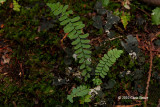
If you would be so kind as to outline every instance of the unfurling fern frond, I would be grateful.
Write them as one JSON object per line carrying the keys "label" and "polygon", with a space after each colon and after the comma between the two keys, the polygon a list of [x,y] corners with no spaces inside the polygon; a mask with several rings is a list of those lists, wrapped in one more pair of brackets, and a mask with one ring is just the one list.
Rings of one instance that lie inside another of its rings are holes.
{"label": "unfurling fern frond", "polygon": [[97,66],[95,71],[97,76],[101,76],[103,78],[106,76],[108,71],[109,71],[109,67],[111,67],[116,61],[116,59],[120,57],[120,55],[124,52],[121,50],[114,49],[109,51],[108,52],[108,53],[104,55],[104,58],[103,56],[101,60],[100,60],[98,65]]}
{"label": "unfurling fern frond", "polygon": [[92,69],[88,66],[92,63],[87,59],[90,59],[91,55],[89,54],[91,54],[90,47],[91,47],[89,43],[91,41],[86,38],[90,35],[88,33],[86,34],[83,33],[82,28],[86,27],[85,26],[82,22],[83,21],[79,21],[80,19],[80,17],[78,16],[73,18],[69,18],[69,14],[71,14],[74,12],[71,10],[67,11],[68,5],[63,6],[63,4],[62,6],[59,2],[57,3],[47,3],[47,4],[51,9],[53,13],[56,17],[58,15],[60,16],[59,21],[61,22],[60,25],[64,25],[65,27],[63,29],[65,33],[68,33],[68,37],[72,40],[73,40],[72,45],[74,45],[75,54],[77,54],[79,59],[79,63],[81,64],[80,69],[83,70],[82,75],[85,76],[85,80],[87,80],[87,78],[90,78],[90,74],[88,72],[92,71],[90,70]]}
{"label": "unfurling fern frond", "polygon": [[81,85],[78,87],[73,89],[70,95],[67,95],[67,99],[72,103],[73,103],[73,98],[76,97],[81,97],[86,96],[89,92],[90,91],[88,87],[87,89],[87,86]]}

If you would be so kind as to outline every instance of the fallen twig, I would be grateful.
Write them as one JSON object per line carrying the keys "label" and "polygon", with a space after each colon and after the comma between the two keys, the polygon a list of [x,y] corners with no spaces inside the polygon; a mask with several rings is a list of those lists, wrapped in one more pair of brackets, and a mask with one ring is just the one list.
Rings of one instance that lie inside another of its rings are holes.
{"label": "fallen twig", "polygon": [[[153,45],[152,41],[153,39],[151,37],[150,44],[150,65],[148,74],[148,78],[147,83],[145,97],[146,99],[144,101],[144,107],[148,106],[147,105],[147,104],[148,98],[147,100],[148,94],[149,86],[151,75],[152,68],[153,64],[152,62],[153,58],[153,52],[152,51]],[[151,36],[153,35],[152,33]]]}
{"label": "fallen twig", "polygon": [[158,33],[154,35],[152,32],[149,36],[151,38],[149,39],[151,40],[147,41],[145,36],[143,35],[142,34],[143,38],[143,41],[140,40],[137,34],[136,37],[139,43],[139,47],[144,50],[146,50],[150,52],[150,65],[149,69],[147,82],[146,85],[146,90],[145,94],[144,107],[148,106],[147,105],[148,97],[149,88],[149,84],[150,82],[152,69],[153,63],[152,64],[153,59],[153,55],[155,55],[155,52],[159,52],[159,50],[157,49],[155,49],[153,42],[157,37],[160,33],[159,31]]}
{"label": "fallen twig", "polygon": [[63,40],[67,37],[68,33],[64,34],[66,35],[61,39],[61,46],[64,50]]}
{"label": "fallen twig", "polygon": [[143,12],[149,17],[151,18],[151,15],[144,10],[138,7],[135,7],[138,9]]}

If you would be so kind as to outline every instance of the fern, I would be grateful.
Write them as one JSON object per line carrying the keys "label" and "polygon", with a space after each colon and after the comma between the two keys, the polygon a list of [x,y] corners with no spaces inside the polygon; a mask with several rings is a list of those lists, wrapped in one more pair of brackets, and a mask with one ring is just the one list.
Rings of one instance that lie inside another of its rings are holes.
{"label": "fern", "polygon": [[13,10],[16,11],[20,11],[20,7],[22,7],[18,4],[19,3],[15,1],[17,0],[13,0],[13,7],[14,5]]}
{"label": "fern", "polygon": [[[51,10],[55,16],[59,16],[60,25],[63,25],[64,27],[63,29],[65,33],[68,33],[68,37],[74,42],[70,43],[74,46],[75,54],[77,54],[77,58],[79,58],[79,63],[81,64],[80,69],[83,70],[82,75],[83,76],[85,76],[85,80],[86,80],[91,77],[90,76],[89,72],[91,71],[91,68],[88,66],[92,63],[87,59],[90,59],[91,55],[90,47],[91,47],[89,43],[91,41],[86,38],[90,35],[87,33],[88,34],[84,34],[82,30],[85,26],[80,19],[80,17],[78,16],[73,18],[69,18],[69,15],[74,13],[73,12],[72,10],[67,11],[68,7],[68,5],[62,6],[59,2],[57,3],[47,3],[47,4],[51,9]],[[99,76],[101,76],[103,78],[106,76],[108,71],[109,71],[109,67],[110,67],[115,63],[117,58],[119,58],[121,54],[124,51],[120,50],[115,49],[111,50],[106,54],[104,56],[100,62],[97,66],[95,72],[96,72],[96,78],[93,79],[93,83],[97,85],[99,85],[102,83],[101,79],[97,78]],[[67,96],[67,98],[72,104],[73,102],[73,98],[75,97],[79,97],[83,98],[81,100],[82,105],[85,102],[90,102],[90,95],[88,95],[89,91],[90,91],[86,86],[82,85],[78,87],[73,89],[70,95]]]}
{"label": "fern", "polygon": [[73,103],[73,98],[76,97],[82,97],[86,96],[89,92],[90,91],[86,86],[82,85],[81,85],[78,87],[73,89],[70,95],[67,95],[67,99],[72,103]]}
{"label": "fern", "polygon": [[129,13],[124,12],[120,17],[121,17],[121,21],[125,29],[126,29],[127,26],[129,21],[130,21],[130,17],[131,18]]}
{"label": "fern", "polygon": [[120,57],[120,55],[124,52],[121,50],[114,49],[109,51],[108,52],[108,53],[104,55],[104,58],[103,56],[101,60],[100,60],[98,65],[97,66],[95,71],[97,76],[101,76],[103,78],[106,76],[108,71],[109,71],[109,67],[111,67],[116,61],[116,59]]}
{"label": "fern", "polygon": [[79,21],[80,19],[80,17],[78,16],[73,18],[69,18],[69,15],[73,13],[73,11],[71,10],[67,11],[68,5],[63,6],[63,4],[62,6],[59,2],[57,3],[47,3],[47,4],[51,9],[51,10],[55,16],[61,16],[59,17],[60,25],[66,26],[63,29],[65,33],[68,33],[68,37],[72,40],[73,40],[72,45],[74,45],[75,54],[77,54],[79,59],[79,63],[81,64],[80,69],[83,70],[82,75],[83,76],[85,76],[85,80],[88,80],[86,79],[90,78],[90,74],[88,72],[92,71],[90,70],[92,69],[88,66],[92,63],[91,62],[87,60],[90,59],[91,55],[89,54],[91,54],[90,47],[91,47],[89,43],[91,41],[87,39],[86,39],[89,35],[88,33],[86,34],[83,33],[82,28],[86,27],[85,26],[82,22],[83,21]]}

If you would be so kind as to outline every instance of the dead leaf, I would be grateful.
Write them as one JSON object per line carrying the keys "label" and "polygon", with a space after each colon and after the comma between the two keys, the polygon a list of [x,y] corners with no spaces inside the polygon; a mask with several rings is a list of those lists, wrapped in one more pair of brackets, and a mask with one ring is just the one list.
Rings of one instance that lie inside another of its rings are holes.
{"label": "dead leaf", "polygon": [[126,92],[128,96],[130,96],[130,92],[127,90],[124,91]]}
{"label": "dead leaf", "polygon": [[126,0],[122,2],[122,4],[125,8],[129,10],[130,8],[130,0]]}
{"label": "dead leaf", "polygon": [[6,64],[8,63],[8,65],[10,61],[10,57],[6,57],[6,55],[4,55],[2,56],[3,62],[1,63]]}
{"label": "dead leaf", "polygon": [[4,28],[4,24],[0,24],[2,25],[0,27],[3,28]]}

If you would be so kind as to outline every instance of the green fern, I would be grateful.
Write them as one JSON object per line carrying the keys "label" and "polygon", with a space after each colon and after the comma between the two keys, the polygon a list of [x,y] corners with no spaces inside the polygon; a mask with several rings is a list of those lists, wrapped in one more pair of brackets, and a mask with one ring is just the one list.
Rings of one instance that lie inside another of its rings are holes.
{"label": "green fern", "polygon": [[129,21],[130,21],[131,18],[129,13],[124,12],[120,17],[121,17],[121,21],[125,29],[126,29],[127,26]]}
{"label": "green fern", "polygon": [[65,33],[68,33],[68,37],[72,40],[73,40],[72,45],[74,45],[75,54],[77,54],[79,59],[79,63],[81,64],[80,69],[83,70],[82,75],[83,76],[85,76],[85,80],[88,80],[86,79],[90,78],[90,74],[88,72],[92,71],[90,70],[92,69],[88,66],[92,63],[91,62],[87,60],[90,59],[91,55],[89,54],[91,54],[90,47],[91,47],[89,43],[91,41],[86,38],[90,35],[87,33],[88,34],[84,34],[82,30],[85,26],[82,22],[83,21],[79,21],[80,19],[80,17],[78,16],[73,18],[69,18],[69,15],[73,13],[73,11],[71,10],[67,11],[68,5],[63,6],[63,4],[62,6],[59,2],[57,3],[47,3],[47,4],[51,9],[51,10],[55,16],[59,15],[60,16],[59,21],[60,21],[60,25],[66,26],[63,29]]}
{"label": "green fern", "polygon": [[90,91],[86,86],[82,85],[81,85],[78,87],[73,89],[70,95],[67,95],[67,99],[72,103],[73,103],[73,98],[76,97],[82,97],[86,96],[89,92]]}
{"label": "green fern", "polygon": [[13,10],[16,11],[20,11],[20,7],[22,7],[18,4],[19,3],[15,1],[17,0],[13,0],[13,7],[14,5]]}
{"label": "green fern", "polygon": [[97,73],[94,73],[98,76],[101,76],[103,78],[106,76],[108,71],[109,71],[109,67],[111,67],[116,61],[116,59],[120,57],[120,55],[124,52],[121,50],[114,49],[109,51],[108,52],[108,53],[104,55],[104,58],[103,56],[101,60],[100,60],[98,65],[97,66],[95,72]]}

